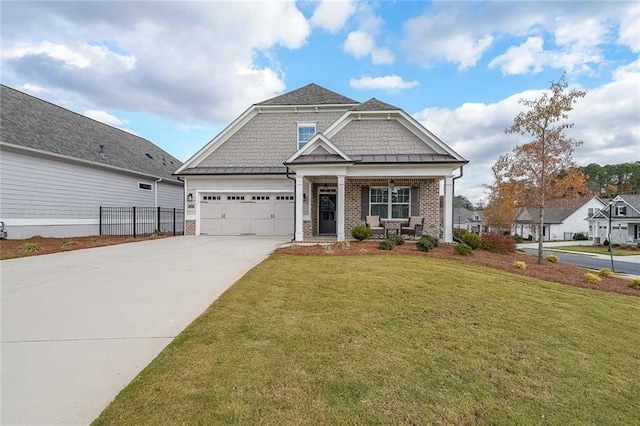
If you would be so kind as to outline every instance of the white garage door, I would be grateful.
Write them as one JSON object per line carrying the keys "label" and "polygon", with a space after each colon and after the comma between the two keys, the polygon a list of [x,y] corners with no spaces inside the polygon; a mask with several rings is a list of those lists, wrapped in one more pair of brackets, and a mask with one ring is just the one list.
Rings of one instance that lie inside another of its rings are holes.
{"label": "white garage door", "polygon": [[294,195],[266,194],[215,194],[202,194],[200,202],[200,233],[204,235],[289,235],[293,233],[294,220]]}

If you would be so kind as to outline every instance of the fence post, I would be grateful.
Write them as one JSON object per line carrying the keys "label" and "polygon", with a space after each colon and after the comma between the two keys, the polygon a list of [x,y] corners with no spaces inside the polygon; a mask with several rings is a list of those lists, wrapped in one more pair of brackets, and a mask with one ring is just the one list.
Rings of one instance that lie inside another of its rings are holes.
{"label": "fence post", "polygon": [[161,231],[161,207],[157,207],[157,220],[156,233],[160,233]]}
{"label": "fence post", "polygon": [[173,208],[173,236],[176,236],[176,208]]}
{"label": "fence post", "polygon": [[134,205],[133,210],[133,237],[136,238],[136,208]]}
{"label": "fence post", "polygon": [[102,206],[99,206],[99,234],[101,237],[102,233]]}

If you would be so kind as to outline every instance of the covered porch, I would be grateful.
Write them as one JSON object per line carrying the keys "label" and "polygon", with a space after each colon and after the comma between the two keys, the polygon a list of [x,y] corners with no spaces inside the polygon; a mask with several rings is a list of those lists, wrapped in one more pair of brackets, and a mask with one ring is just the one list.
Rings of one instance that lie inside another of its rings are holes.
{"label": "covered porch", "polygon": [[[345,241],[351,238],[351,231],[356,225],[365,223],[367,216],[379,216],[385,228],[398,229],[413,216],[424,218],[422,233],[443,238],[447,242],[453,241],[453,176],[450,169],[446,175],[437,176],[415,173],[403,173],[397,168],[378,171],[377,175],[364,175],[354,172],[358,169],[343,167],[332,172],[326,168],[296,168],[295,215],[295,241],[302,242],[325,240]],[[440,213],[440,195],[439,186],[444,179],[444,210]]]}

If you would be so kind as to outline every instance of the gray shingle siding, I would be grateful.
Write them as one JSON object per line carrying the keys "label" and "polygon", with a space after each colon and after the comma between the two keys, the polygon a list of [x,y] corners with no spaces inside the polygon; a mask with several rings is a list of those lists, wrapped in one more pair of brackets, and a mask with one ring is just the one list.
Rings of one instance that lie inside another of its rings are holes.
{"label": "gray shingle siding", "polygon": [[339,111],[331,112],[322,112],[278,113],[262,113],[255,116],[216,150],[196,165],[201,167],[282,167],[283,162],[298,150],[297,141],[297,123],[316,123],[316,132],[321,132],[340,117],[344,113]]}
{"label": "gray shingle siding", "polygon": [[330,139],[331,141],[348,155],[363,154],[435,154],[433,150],[396,120],[353,120],[343,129]]}

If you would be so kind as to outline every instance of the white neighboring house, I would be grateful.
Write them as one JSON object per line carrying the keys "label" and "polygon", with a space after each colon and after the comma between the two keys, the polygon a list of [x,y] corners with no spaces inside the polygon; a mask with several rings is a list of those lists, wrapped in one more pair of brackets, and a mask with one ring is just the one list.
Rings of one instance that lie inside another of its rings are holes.
{"label": "white neighboring house", "polygon": [[[585,235],[589,235],[589,226],[588,219],[596,212],[603,208],[607,204],[597,197],[581,197],[567,205],[547,206],[544,213],[543,241],[571,240],[575,234],[581,233]],[[538,221],[538,211],[534,208],[523,208],[517,213],[515,224],[511,234],[519,235],[526,239],[531,235],[535,241],[537,235]]]}
{"label": "white neighboring house", "polygon": [[0,221],[4,222],[10,239],[28,238],[36,235],[54,237],[73,237],[99,234],[99,206],[183,208],[183,183],[171,174],[182,163],[149,141],[0,84]]}
{"label": "white neighboring house", "polygon": [[611,243],[616,244],[638,244],[640,241],[640,194],[625,194],[617,196],[611,200],[611,204],[603,202],[604,207],[589,217],[589,221],[590,236],[596,241],[603,242],[609,238],[609,212],[611,212]]}
{"label": "white neighboring house", "polygon": [[464,229],[468,232],[478,233],[486,232],[487,228],[485,222],[484,213],[481,211],[472,211],[462,207],[454,208],[453,217],[453,224],[454,228]]}

